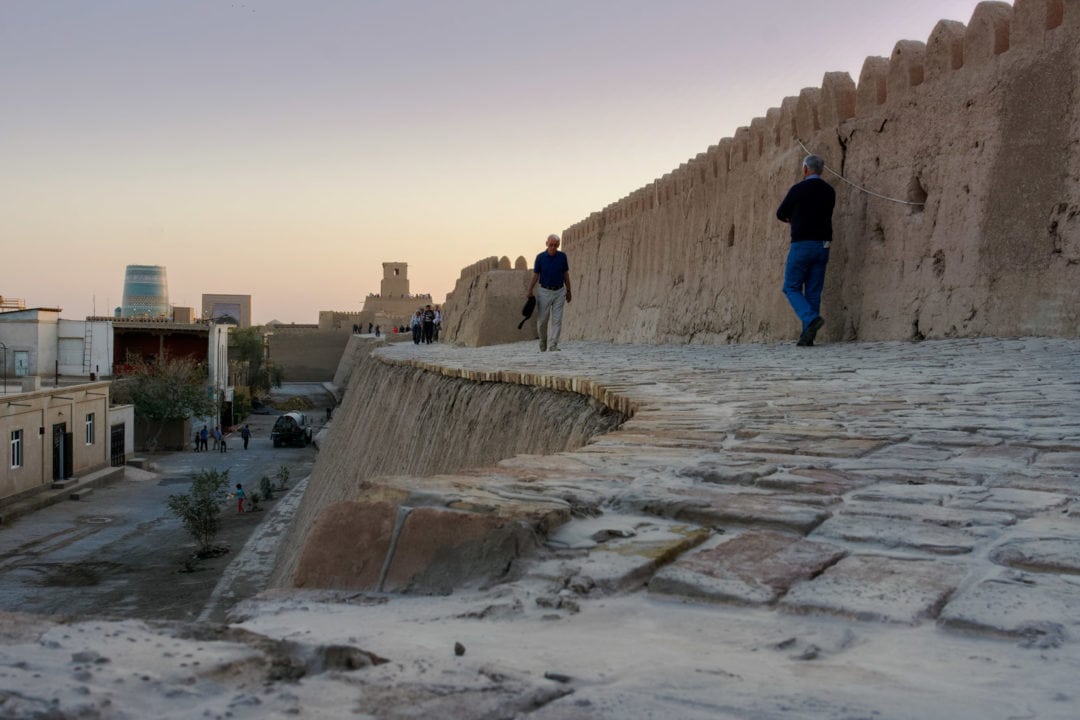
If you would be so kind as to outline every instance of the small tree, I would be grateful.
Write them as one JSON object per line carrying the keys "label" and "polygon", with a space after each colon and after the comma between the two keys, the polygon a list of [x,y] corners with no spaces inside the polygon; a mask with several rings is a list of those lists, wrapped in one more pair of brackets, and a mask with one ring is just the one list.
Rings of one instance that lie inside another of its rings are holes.
{"label": "small tree", "polygon": [[204,416],[213,414],[216,409],[214,399],[208,391],[206,370],[187,357],[174,358],[163,355],[150,362],[134,354],[129,354],[120,379],[114,382],[113,395],[117,402],[131,402],[137,414],[145,418],[155,430],[147,440],[148,449],[153,452],[156,448],[161,433],[167,423],[183,420],[192,416]]}
{"label": "small tree", "polygon": [[273,500],[273,493],[274,489],[273,484],[269,477],[264,475],[260,478],[259,487],[263,497],[268,501]]}
{"label": "small tree", "polygon": [[219,528],[219,518],[221,507],[228,485],[228,471],[207,470],[197,473],[193,478],[190,494],[170,495],[167,502],[169,511],[181,520],[184,526],[199,545],[197,555],[206,556],[213,554],[213,541]]}
{"label": "small tree", "polygon": [[290,471],[287,465],[281,465],[276,473],[276,477],[279,483],[278,489],[284,491],[286,488],[286,484],[290,476]]}
{"label": "small tree", "polygon": [[235,351],[235,358],[240,377],[244,378],[243,384],[248,386],[253,397],[268,395],[272,387],[281,387],[284,373],[280,366],[268,367],[266,361],[265,337],[259,326],[234,330],[230,334],[230,340]]}

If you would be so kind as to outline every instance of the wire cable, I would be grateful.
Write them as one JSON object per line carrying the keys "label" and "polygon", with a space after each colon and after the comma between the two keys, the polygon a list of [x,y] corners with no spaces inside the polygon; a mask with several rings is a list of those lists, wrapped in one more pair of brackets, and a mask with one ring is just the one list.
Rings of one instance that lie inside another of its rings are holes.
{"label": "wire cable", "polygon": [[[925,206],[925,202],[908,201],[879,194],[852,182],[840,174],[834,171],[826,165],[824,169],[852,187],[860,191],[877,198],[896,203],[912,206]],[[808,155],[814,154],[797,137],[797,142]]]}

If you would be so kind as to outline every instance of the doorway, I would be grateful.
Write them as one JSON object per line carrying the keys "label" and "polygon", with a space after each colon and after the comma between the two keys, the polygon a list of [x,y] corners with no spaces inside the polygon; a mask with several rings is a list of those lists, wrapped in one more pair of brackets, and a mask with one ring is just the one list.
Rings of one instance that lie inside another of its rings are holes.
{"label": "doorway", "polygon": [[66,432],[66,423],[53,424],[52,433],[52,479],[56,481],[68,478],[73,475],[73,450],[72,435]]}

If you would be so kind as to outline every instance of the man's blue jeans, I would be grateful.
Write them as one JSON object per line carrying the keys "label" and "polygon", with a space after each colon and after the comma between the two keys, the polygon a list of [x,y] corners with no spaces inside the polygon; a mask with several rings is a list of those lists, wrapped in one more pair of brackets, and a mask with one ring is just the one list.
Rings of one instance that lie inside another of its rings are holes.
{"label": "man's blue jeans", "polygon": [[791,243],[786,264],[783,291],[796,314],[801,321],[803,330],[820,315],[820,304],[824,283],[825,273],[830,251],[821,241],[802,241]]}

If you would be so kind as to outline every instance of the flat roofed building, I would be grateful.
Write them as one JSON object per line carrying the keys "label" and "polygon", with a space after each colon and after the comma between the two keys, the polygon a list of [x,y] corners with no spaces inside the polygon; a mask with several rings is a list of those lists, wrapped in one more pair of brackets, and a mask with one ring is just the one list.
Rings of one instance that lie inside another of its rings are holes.
{"label": "flat roofed building", "polygon": [[212,294],[202,294],[202,318],[212,320],[216,322],[231,322],[242,328],[247,328],[251,326],[251,295],[231,294]]}

